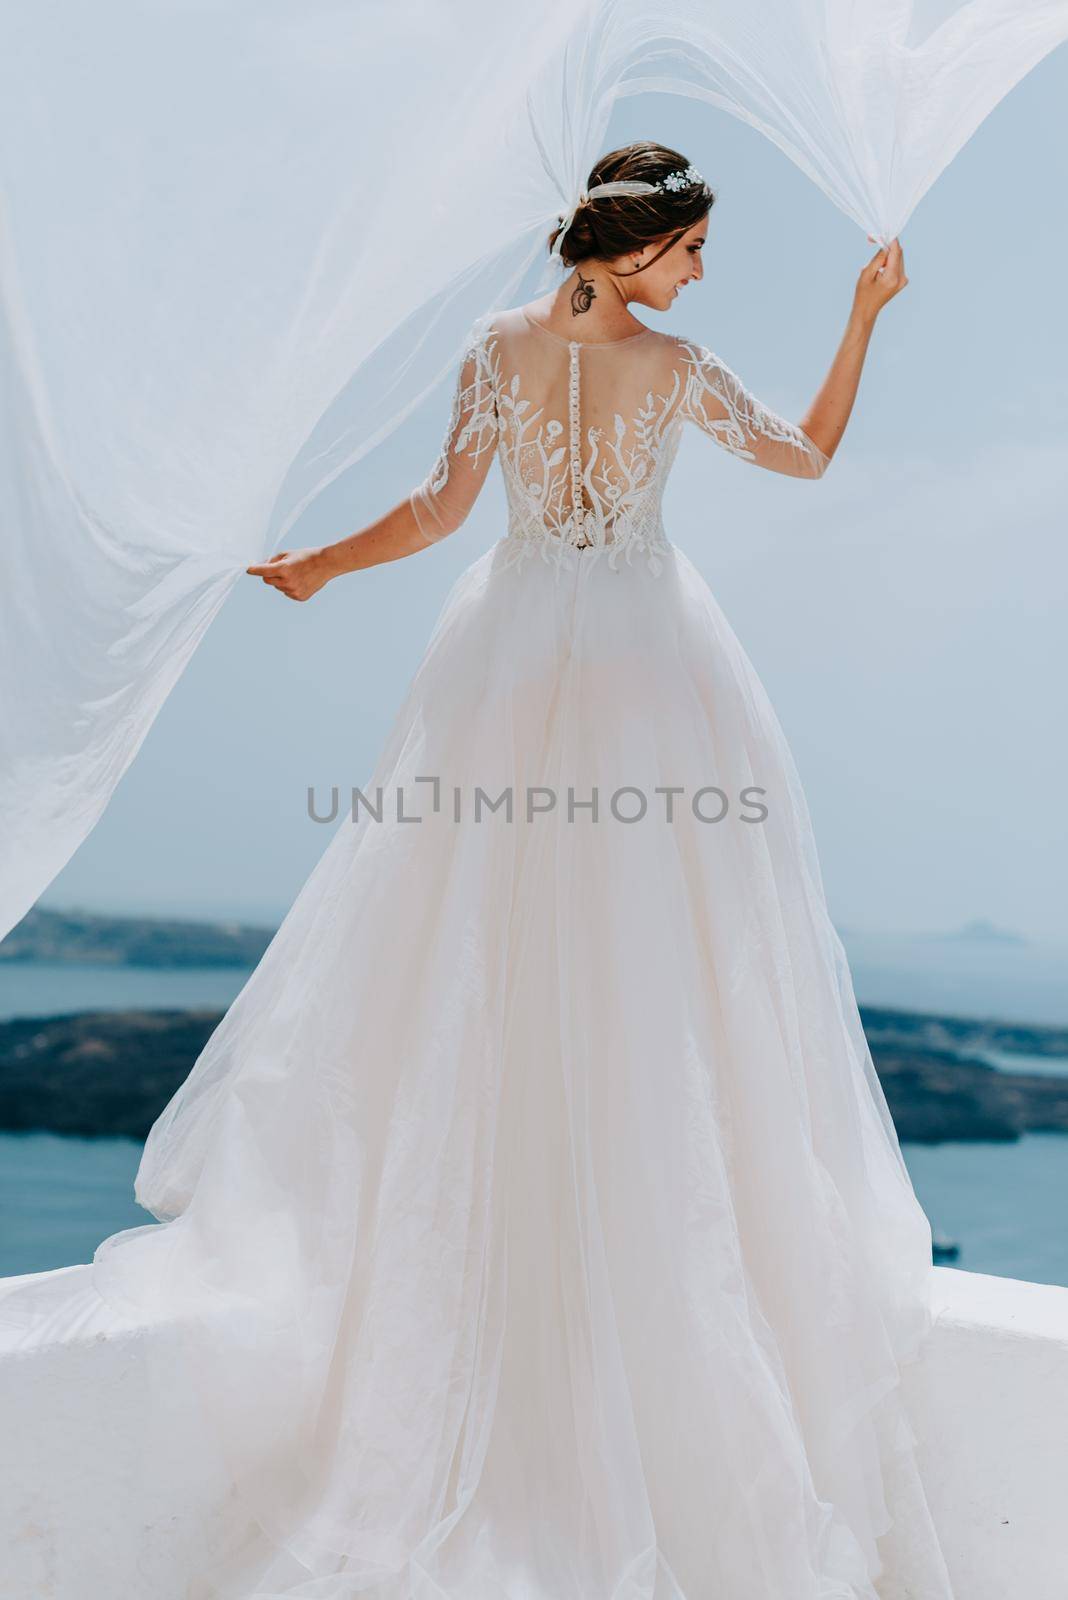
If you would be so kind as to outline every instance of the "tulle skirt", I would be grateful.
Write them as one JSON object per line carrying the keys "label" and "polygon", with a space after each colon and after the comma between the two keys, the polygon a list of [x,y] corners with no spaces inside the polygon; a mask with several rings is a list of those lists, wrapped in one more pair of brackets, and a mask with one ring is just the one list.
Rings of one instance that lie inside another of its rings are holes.
{"label": "tulle skirt", "polygon": [[97,1252],[94,1281],[104,1301],[179,1320],[185,1331],[180,1381],[204,1408],[204,1449],[223,1464],[233,1499],[182,1594],[216,1600],[863,1600],[951,1596],[897,1384],[929,1327],[931,1232],[912,1190],[861,1028],[844,953],[828,917],[809,817],[793,760],[761,684],[704,581],[677,547],[628,563],[594,551],[520,549],[506,537],[456,580],[372,778],[340,793],[336,832],[273,942],[148,1140],[137,1195],[166,1225],[116,1235]]}

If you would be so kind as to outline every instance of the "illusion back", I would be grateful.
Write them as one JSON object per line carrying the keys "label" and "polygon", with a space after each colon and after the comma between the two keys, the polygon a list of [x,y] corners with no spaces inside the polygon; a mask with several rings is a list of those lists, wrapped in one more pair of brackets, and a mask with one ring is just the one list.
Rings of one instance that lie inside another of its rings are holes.
{"label": "illusion back", "polygon": [[472,507],[495,452],[499,453],[509,512],[508,538],[518,541],[515,553],[560,557],[577,549],[605,550],[612,560],[644,552],[655,571],[665,539],[661,510],[663,490],[685,422],[694,423],[729,452],[773,471],[807,479],[821,476],[829,461],[802,429],[776,415],[747,392],[739,378],[707,348],[651,329],[608,343],[568,341],[517,308],[480,319],[471,332],[453,396],[452,412],[442,450],[429,476],[410,498],[422,537],[433,542],[457,530]]}

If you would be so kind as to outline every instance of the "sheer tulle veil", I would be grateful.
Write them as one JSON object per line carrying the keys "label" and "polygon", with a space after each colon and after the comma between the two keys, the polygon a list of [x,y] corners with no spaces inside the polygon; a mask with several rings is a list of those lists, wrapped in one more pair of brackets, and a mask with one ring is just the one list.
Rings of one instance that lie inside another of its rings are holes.
{"label": "sheer tulle veil", "polygon": [[[746,120],[768,137],[862,228],[884,239],[899,231],[938,174],[1007,89],[1068,34],[1068,0],[868,0],[772,0],[755,8],[746,0],[554,0],[525,10],[480,0],[404,1],[366,13],[319,0],[233,0],[224,12],[162,0],[120,0],[90,14],[75,0],[59,0],[10,20],[0,59],[0,332],[3,354],[0,510],[8,541],[0,669],[18,688],[0,712],[3,929],[18,920],[91,829],[196,645],[245,566],[278,546],[301,509],[330,479],[375,446],[451,366],[474,314],[506,303],[542,255],[548,225],[568,208],[602,146],[614,100],[650,89],[682,93]],[[434,248],[397,257],[380,243],[403,234],[415,203]]]}

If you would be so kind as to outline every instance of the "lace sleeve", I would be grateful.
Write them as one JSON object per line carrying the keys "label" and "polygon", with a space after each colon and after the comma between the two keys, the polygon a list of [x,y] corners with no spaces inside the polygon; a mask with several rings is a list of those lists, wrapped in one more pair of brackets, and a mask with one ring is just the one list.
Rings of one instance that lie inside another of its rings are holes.
{"label": "lace sleeve", "polygon": [[487,324],[481,320],[472,328],[455,385],[450,418],[439,456],[426,479],[408,497],[421,535],[430,544],[456,531],[467,517],[483,485],[498,442],[498,425],[495,344]]}
{"label": "lace sleeve", "polygon": [[830,461],[801,428],[773,413],[746,390],[740,379],[711,350],[682,342],[684,363],[683,390],[680,411],[684,419],[694,423],[732,454],[766,469],[801,478],[821,478]]}

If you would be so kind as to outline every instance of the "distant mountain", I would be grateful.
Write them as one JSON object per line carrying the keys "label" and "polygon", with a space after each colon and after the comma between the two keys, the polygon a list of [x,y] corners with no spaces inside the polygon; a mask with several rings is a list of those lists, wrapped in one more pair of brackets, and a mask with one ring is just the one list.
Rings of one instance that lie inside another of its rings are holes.
{"label": "distant mountain", "polygon": [[1029,942],[1026,938],[1009,930],[1003,929],[986,919],[974,919],[954,931],[931,936],[941,940],[960,942],[1022,946]]}
{"label": "distant mountain", "polygon": [[61,911],[34,907],[0,944],[0,962],[49,962],[155,968],[219,967],[252,967],[259,961],[275,930],[233,922],[207,922],[149,917],[113,916],[77,910]]}

